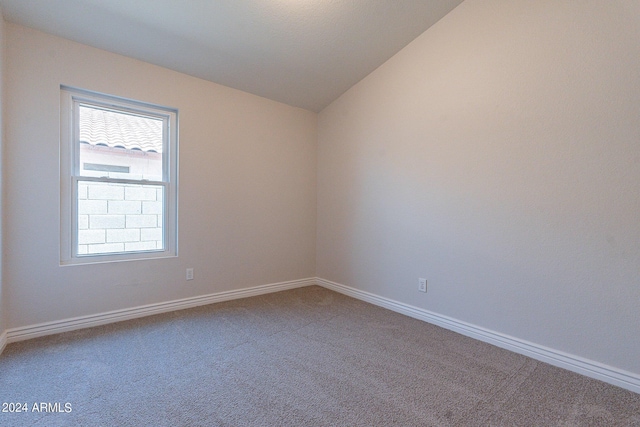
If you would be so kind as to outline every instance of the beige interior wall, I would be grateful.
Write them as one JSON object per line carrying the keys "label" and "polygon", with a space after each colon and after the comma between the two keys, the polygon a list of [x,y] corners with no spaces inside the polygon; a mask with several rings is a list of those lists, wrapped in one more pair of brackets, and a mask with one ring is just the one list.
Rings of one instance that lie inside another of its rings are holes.
{"label": "beige interior wall", "polygon": [[[640,23],[638,2],[491,0],[467,0],[417,39],[319,114],[317,276],[523,340],[640,375],[640,285],[640,190]],[[418,277],[428,278],[428,293],[417,292]]]}
{"label": "beige interior wall", "polygon": [[[7,328],[12,328],[212,293],[315,276],[316,155],[317,121],[316,114],[118,55],[7,23],[6,100],[4,241],[5,269],[4,274],[5,298],[9,299]],[[179,109],[179,254],[177,258],[60,267],[59,262],[59,170],[60,84],[171,107]],[[185,268],[195,268],[195,281],[185,281]]]}

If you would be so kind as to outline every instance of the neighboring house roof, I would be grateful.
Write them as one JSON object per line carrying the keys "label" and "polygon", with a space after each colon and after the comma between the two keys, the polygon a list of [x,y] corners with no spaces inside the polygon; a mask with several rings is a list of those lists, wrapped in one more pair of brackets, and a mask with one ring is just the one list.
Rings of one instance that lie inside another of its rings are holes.
{"label": "neighboring house roof", "polygon": [[95,108],[79,106],[79,114],[80,142],[95,145],[99,145],[111,147],[161,153],[163,144],[162,131],[163,122],[160,120]]}

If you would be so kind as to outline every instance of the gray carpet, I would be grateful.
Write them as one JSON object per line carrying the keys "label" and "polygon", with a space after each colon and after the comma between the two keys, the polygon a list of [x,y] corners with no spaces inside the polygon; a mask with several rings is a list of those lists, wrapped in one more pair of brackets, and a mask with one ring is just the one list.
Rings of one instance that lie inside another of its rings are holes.
{"label": "gray carpet", "polygon": [[[4,402],[28,403],[27,413],[0,413],[0,426],[422,426],[640,426],[640,395],[587,378],[315,286],[196,308],[11,344],[0,357],[0,399]],[[64,411],[67,402],[72,412],[32,412],[34,403],[50,403],[45,409]]]}

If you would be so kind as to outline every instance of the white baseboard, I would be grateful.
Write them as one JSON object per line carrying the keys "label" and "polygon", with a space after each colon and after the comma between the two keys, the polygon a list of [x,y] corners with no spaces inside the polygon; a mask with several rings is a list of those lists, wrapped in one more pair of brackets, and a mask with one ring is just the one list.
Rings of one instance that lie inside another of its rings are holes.
{"label": "white baseboard", "polygon": [[9,329],[0,335],[0,354],[5,344],[38,337],[91,327],[178,310],[190,308],[214,303],[254,296],[308,286],[315,284],[315,278],[303,279],[264,285],[236,290],[215,293],[207,295],[187,298],[125,309],[49,322],[28,326]]}
{"label": "white baseboard", "polygon": [[3,331],[0,335],[0,355],[3,351],[7,344],[7,331]]}
{"label": "white baseboard", "polygon": [[316,277],[316,284],[321,286],[355,298],[426,322],[431,323],[456,332],[532,358],[562,368],[627,389],[636,393],[640,393],[640,375],[629,372],[576,356],[493,331],[429,311],[340,284]]}
{"label": "white baseboard", "polygon": [[308,286],[315,284],[372,304],[424,321],[532,358],[556,366],[630,390],[640,394],[640,375],[525,341],[426,310],[320,278],[307,278],[297,280],[264,285],[160,303],[55,321],[28,326],[9,329],[0,334],[0,354],[8,343],[85,328],[157,314],[215,303],[254,296]]}

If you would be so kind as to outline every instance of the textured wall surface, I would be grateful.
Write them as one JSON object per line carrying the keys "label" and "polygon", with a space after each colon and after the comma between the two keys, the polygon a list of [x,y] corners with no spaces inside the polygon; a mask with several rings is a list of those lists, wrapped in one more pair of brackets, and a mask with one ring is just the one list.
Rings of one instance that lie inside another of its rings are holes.
{"label": "textured wall surface", "polygon": [[[640,23],[638,2],[468,0],[319,114],[317,276],[538,344],[640,374],[640,285],[640,191]],[[428,294],[417,292],[418,276],[428,278]]]}
{"label": "textured wall surface", "polygon": [[[7,328],[11,328],[224,291],[315,276],[316,155],[317,115],[312,113],[135,60],[51,36],[7,22],[6,100],[5,179],[4,241],[5,267],[5,298],[10,299]],[[61,267],[59,263],[60,185],[59,170],[60,84],[175,108],[179,110],[179,256],[174,258]],[[194,267],[195,280],[185,282],[186,267]]]}

